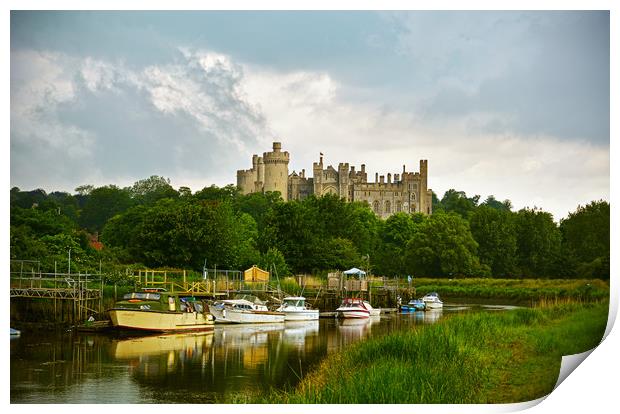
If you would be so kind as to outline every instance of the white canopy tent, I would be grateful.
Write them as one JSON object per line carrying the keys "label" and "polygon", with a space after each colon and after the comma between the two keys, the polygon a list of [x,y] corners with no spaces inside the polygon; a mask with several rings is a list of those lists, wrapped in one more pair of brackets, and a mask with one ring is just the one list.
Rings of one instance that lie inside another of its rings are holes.
{"label": "white canopy tent", "polygon": [[355,268],[352,268],[343,272],[346,275],[356,275],[361,278],[361,277],[366,275],[366,272],[354,267]]}

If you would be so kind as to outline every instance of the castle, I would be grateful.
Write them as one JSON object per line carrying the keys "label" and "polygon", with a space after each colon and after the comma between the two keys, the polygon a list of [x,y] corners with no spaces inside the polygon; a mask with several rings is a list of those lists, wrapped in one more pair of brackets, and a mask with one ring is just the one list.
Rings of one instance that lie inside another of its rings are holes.
{"label": "castle", "polygon": [[273,152],[263,152],[263,156],[253,155],[251,170],[237,170],[237,185],[243,194],[259,192],[279,191],[284,200],[301,200],[312,194],[319,196],[327,194],[335,194],[349,202],[356,201],[366,202],[379,217],[386,218],[397,212],[421,212],[427,214],[432,214],[432,191],[427,187],[428,165],[427,160],[420,160],[420,172],[406,172],[404,164],[402,174],[387,174],[387,182],[384,175],[375,174],[375,182],[368,182],[364,163],[359,171],[347,163],[339,163],[337,171],[331,165],[324,169],[322,153],[319,162],[313,163],[313,177],[306,177],[305,168],[298,175],[294,170],[289,176],[288,167],[290,157],[287,151],[282,152],[280,142],[273,142]]}

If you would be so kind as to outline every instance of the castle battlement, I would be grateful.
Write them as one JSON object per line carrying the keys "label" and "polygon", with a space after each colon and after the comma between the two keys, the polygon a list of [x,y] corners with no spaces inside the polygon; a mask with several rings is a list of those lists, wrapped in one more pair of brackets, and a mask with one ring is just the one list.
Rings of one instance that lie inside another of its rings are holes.
{"label": "castle battlement", "polygon": [[301,200],[313,194],[317,196],[332,194],[351,202],[355,201],[366,202],[377,215],[384,218],[398,212],[412,213],[417,212],[432,214],[432,191],[427,187],[428,173],[428,160],[419,160],[420,172],[407,172],[404,164],[401,173],[388,173],[384,175],[375,174],[375,182],[367,182],[366,164],[361,164],[359,172],[352,164],[340,162],[337,169],[330,165],[324,168],[322,152],[318,162],[313,162],[313,177],[306,177],[304,169],[299,175],[295,172],[288,174],[289,153],[282,150],[281,142],[273,142],[272,152],[263,152],[263,157],[252,156],[252,169],[237,171],[237,184],[243,195],[256,192],[279,191],[284,200]]}

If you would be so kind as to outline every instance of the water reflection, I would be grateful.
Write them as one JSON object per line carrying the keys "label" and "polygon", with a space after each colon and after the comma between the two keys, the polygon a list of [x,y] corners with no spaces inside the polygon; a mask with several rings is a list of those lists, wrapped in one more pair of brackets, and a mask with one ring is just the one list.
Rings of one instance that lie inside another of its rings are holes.
{"label": "water reflection", "polygon": [[47,403],[104,402],[108,403],[165,402],[198,403],[223,401],[232,394],[252,392],[267,392],[272,388],[281,389],[286,386],[293,386],[328,354],[370,337],[432,323],[451,314],[478,309],[472,305],[458,305],[438,310],[384,315],[367,319],[331,319],[252,325],[217,325],[213,332],[137,336],[129,337],[116,334],[92,334],[23,332],[21,337],[11,340],[11,402]]}

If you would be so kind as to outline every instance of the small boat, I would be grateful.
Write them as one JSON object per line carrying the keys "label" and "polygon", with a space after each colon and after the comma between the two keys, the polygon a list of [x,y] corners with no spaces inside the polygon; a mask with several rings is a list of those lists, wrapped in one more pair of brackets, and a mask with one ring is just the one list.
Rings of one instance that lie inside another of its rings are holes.
{"label": "small boat", "polygon": [[431,292],[420,299],[424,302],[426,309],[439,309],[443,308],[443,303],[436,292]]}
{"label": "small boat", "polygon": [[285,321],[285,313],[279,312],[269,311],[266,305],[256,297],[252,295],[238,295],[235,299],[216,301],[210,309],[212,314],[215,318],[216,323],[279,323]]}
{"label": "small boat", "polygon": [[284,313],[286,321],[294,321],[317,320],[319,319],[319,313],[318,309],[311,309],[306,306],[304,297],[285,297],[281,306],[276,309],[276,312]]}
{"label": "small boat", "polygon": [[378,316],[380,313],[380,309],[374,309],[368,301],[363,300],[359,298],[345,298],[342,302],[339,308],[336,308],[337,316],[344,318],[368,318],[371,316]]}
{"label": "small boat", "polygon": [[125,294],[122,300],[118,301],[109,312],[113,327],[120,329],[163,332],[198,331],[213,329],[214,319],[209,312],[209,308],[206,303],[193,297],[175,293],[144,290],[146,291]]}
{"label": "small boat", "polygon": [[419,299],[411,299],[406,305],[402,305],[401,307],[401,311],[404,312],[410,312],[422,310],[425,310],[425,304],[423,300]]}

